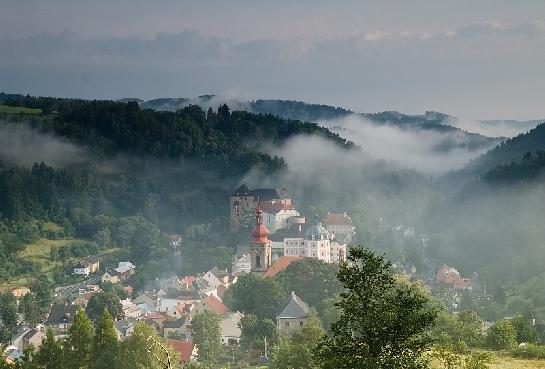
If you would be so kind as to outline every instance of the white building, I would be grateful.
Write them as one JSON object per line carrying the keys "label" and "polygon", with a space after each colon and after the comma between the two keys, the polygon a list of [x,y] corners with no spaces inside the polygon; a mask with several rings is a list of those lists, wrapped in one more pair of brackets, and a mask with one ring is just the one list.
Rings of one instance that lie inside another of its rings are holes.
{"label": "white building", "polygon": [[236,258],[236,259],[233,264],[232,273],[233,275],[250,273],[251,269],[251,261],[250,254],[246,254]]}
{"label": "white building", "polygon": [[226,317],[222,319],[220,326],[221,330],[221,341],[223,345],[227,346],[231,346],[236,345],[240,342],[241,336],[241,330],[239,324],[243,315],[238,312],[233,313],[229,313]]}
{"label": "white building", "polygon": [[290,205],[279,203],[274,203],[272,204],[265,204],[262,206],[263,214],[263,223],[270,233],[273,233],[279,229],[288,228],[289,224],[289,219],[293,217],[299,217],[300,213],[290,204]]}
{"label": "white building", "polygon": [[355,233],[355,228],[352,221],[351,217],[346,213],[328,213],[327,217],[325,222],[327,230],[341,243],[351,244]]}
{"label": "white building", "polygon": [[321,223],[319,223],[307,229],[305,233],[305,237],[287,238],[284,239],[284,255],[289,256],[312,257],[317,258],[327,263],[333,262],[331,255],[331,234],[323,227]]}

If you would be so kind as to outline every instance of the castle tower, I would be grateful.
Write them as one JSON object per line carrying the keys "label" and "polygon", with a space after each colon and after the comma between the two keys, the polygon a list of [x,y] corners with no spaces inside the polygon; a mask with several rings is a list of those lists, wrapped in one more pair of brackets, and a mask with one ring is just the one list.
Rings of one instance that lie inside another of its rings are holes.
{"label": "castle tower", "polygon": [[255,227],[252,233],[251,249],[250,253],[251,257],[251,271],[261,273],[266,271],[270,267],[272,263],[271,242],[268,238],[269,231],[267,229],[263,224],[263,212],[258,204],[256,212],[256,218]]}

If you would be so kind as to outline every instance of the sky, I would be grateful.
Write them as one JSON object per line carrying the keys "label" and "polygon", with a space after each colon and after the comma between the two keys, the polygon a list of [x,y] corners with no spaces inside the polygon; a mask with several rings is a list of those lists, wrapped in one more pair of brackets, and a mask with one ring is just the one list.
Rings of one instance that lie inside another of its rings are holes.
{"label": "sky", "polygon": [[427,110],[439,111],[467,119],[545,119],[544,99],[545,95],[545,2],[541,0],[514,1],[510,0],[373,0],[345,1],[303,0],[299,1],[211,0],[108,0],[0,0],[0,91],[66,97],[101,98],[139,97],[145,99],[161,97],[189,97],[205,94],[225,94],[251,98],[272,98],[291,99],[346,107],[361,112],[396,110],[407,113],[421,113]]}

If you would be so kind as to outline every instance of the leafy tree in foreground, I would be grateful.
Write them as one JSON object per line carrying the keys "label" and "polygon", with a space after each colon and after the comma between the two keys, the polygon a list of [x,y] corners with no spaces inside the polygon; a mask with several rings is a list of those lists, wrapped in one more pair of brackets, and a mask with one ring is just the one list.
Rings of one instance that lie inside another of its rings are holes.
{"label": "leafy tree in foreground", "polygon": [[62,367],[62,350],[61,343],[54,338],[53,332],[50,327],[46,332],[46,336],[42,343],[40,350],[35,354],[35,360],[39,367],[43,369],[56,369]]}
{"label": "leafy tree in foreground", "polygon": [[216,362],[221,353],[221,329],[220,325],[221,321],[219,315],[208,311],[197,314],[192,321],[192,331],[193,341],[198,349],[198,360],[209,365]]}
{"label": "leafy tree in foreground", "polygon": [[119,343],[113,320],[107,309],[104,309],[103,315],[96,326],[94,339],[91,351],[91,355],[89,369],[107,369],[119,367]]}
{"label": "leafy tree in foreground", "polygon": [[[166,354],[163,348],[168,349],[172,364],[175,368],[176,363],[179,363],[179,357],[157,334],[155,329],[143,322],[137,322],[135,326],[133,334],[121,344],[121,358],[120,360],[122,369],[164,369],[164,367],[157,358],[166,363]],[[158,342],[162,347],[154,343]]]}
{"label": "leafy tree in foreground", "polygon": [[303,329],[299,332],[293,333],[292,338],[282,337],[277,345],[274,346],[271,357],[270,369],[289,369],[293,368],[302,369],[319,369],[318,361],[312,356],[314,351],[325,335],[325,332],[316,313],[312,313]]}
{"label": "leafy tree in foreground", "polygon": [[437,313],[423,292],[408,284],[396,283],[391,272],[391,264],[381,256],[375,255],[372,251],[358,247],[352,249],[348,258],[348,262],[341,265],[338,276],[345,289],[340,295],[339,307],[341,311],[340,320],[332,325],[332,336],[324,339],[316,352],[316,358],[323,369],[351,369],[355,368],[378,369],[402,368],[407,369],[425,368],[428,364],[422,354],[429,348],[430,340],[426,333],[434,323]]}
{"label": "leafy tree in foreground", "polygon": [[75,316],[73,324],[69,327],[68,334],[63,345],[63,369],[74,369],[87,368],[89,363],[89,358],[93,337],[93,331],[92,322],[81,308]]}
{"label": "leafy tree in foreground", "polygon": [[510,322],[505,320],[506,321],[500,321],[496,323],[488,330],[487,337],[487,342],[490,347],[497,350],[507,350],[512,348],[516,345],[517,333],[514,327]]}

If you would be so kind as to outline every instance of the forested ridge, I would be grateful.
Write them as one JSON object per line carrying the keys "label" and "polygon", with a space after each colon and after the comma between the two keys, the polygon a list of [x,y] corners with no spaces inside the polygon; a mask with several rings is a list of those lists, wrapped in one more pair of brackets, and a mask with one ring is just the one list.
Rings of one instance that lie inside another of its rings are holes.
{"label": "forested ridge", "polygon": [[[243,112],[231,112],[226,105],[206,112],[196,106],[190,106],[176,112],[159,112],[140,108],[135,102],[91,101],[66,99],[23,97],[19,95],[2,95],[4,103],[27,108],[41,109],[43,114],[34,116],[0,113],[0,125],[9,130],[26,127],[47,143],[58,138],[78,148],[81,158],[63,165],[40,162],[27,166],[0,158],[0,256],[4,262],[0,278],[5,279],[36,270],[32,265],[17,256],[24,246],[41,238],[55,239],[71,237],[88,240],[94,244],[89,250],[121,246],[134,237],[144,239],[148,236],[153,238],[148,245],[166,245],[160,233],[184,233],[191,225],[216,226],[207,235],[221,241],[207,250],[199,250],[209,256],[192,266],[206,268],[209,264],[230,262],[230,253],[220,247],[234,247],[234,240],[229,240],[227,198],[246,172],[253,168],[267,174],[287,170],[284,158],[269,155],[261,150],[261,145],[279,144],[296,135],[318,135],[348,150],[353,144],[314,124]],[[138,252],[133,247],[135,261],[144,261],[147,251]],[[200,232],[198,226],[194,231],[188,230],[188,244],[193,234]],[[147,235],[134,233],[138,230],[149,230]],[[47,229],[49,223],[55,224],[54,231]],[[23,148],[19,154],[24,157],[27,148]],[[193,236],[201,241],[202,234]],[[218,254],[225,259],[218,262]],[[199,252],[195,252],[195,258],[199,259]]]}

